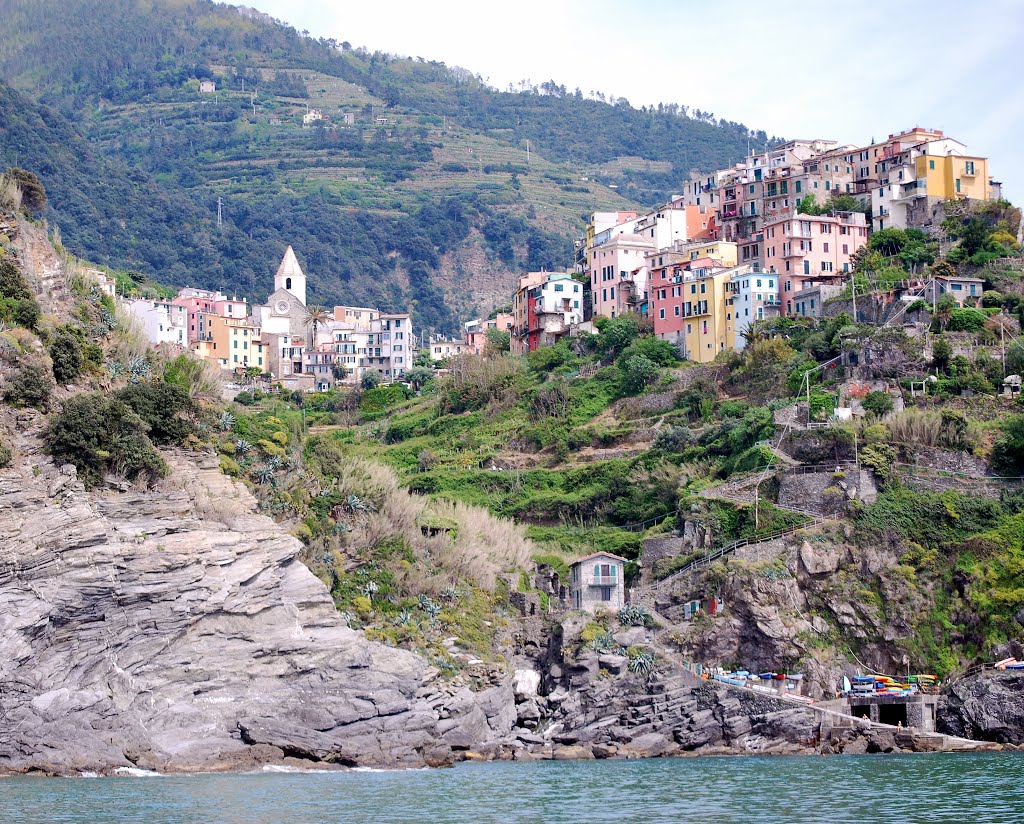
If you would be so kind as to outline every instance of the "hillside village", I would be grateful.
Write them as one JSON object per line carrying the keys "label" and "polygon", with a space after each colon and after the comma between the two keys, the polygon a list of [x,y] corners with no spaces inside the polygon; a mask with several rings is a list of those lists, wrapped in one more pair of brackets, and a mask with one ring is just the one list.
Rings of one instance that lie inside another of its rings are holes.
{"label": "hillside village", "polygon": [[[972,749],[977,739],[1024,744],[1024,720],[1011,715],[1024,617],[1020,496],[1024,465],[1021,217],[988,174],[988,163],[938,131],[914,129],[862,148],[798,139],[749,156],[731,169],[692,176],[682,193],[652,211],[594,212],[564,271],[526,272],[506,304],[464,325],[461,337],[418,328],[413,312],[313,303],[300,250],[288,246],[261,303],[191,286],[176,289],[74,259],[40,220],[46,194],[34,174],[14,168],[4,177],[0,301],[0,466],[13,477],[100,503],[108,495],[163,496],[200,461],[206,481],[242,487],[268,522],[295,539],[297,556],[322,581],[342,622],[384,647],[412,652],[431,665],[437,727],[450,750],[483,758],[600,757],[672,754],[721,746],[742,748],[759,735],[780,751],[831,750]],[[690,695],[710,682],[733,719],[696,724]],[[470,721],[471,697],[501,688],[515,692],[511,710]],[[780,732],[756,713],[763,699],[795,725]]]}

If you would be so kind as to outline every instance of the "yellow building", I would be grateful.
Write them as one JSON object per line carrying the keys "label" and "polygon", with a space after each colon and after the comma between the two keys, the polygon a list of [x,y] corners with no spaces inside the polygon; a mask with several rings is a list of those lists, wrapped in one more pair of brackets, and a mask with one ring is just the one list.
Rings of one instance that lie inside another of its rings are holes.
{"label": "yellow building", "polygon": [[734,348],[735,337],[731,280],[735,267],[726,269],[699,268],[685,274],[682,286],[683,339],[685,358],[700,363],[710,363],[721,353]]}
{"label": "yellow building", "polygon": [[[738,262],[738,243],[719,240],[712,241],[704,240],[683,243],[677,241],[673,246],[671,252],[681,255],[683,260],[695,261],[707,258],[711,258],[725,266],[736,266]],[[658,257],[657,253],[654,257]]]}
{"label": "yellow building", "polygon": [[198,356],[216,363],[224,369],[242,369],[254,367],[264,370],[268,367],[265,348],[259,336],[260,329],[251,325],[246,319],[225,317],[212,314],[198,313],[198,339],[192,346]]}
{"label": "yellow building", "polygon": [[991,197],[987,158],[956,155],[937,156],[921,155],[914,158],[918,188],[922,188],[921,181],[925,181],[926,196],[946,199],[969,198],[988,201]]}

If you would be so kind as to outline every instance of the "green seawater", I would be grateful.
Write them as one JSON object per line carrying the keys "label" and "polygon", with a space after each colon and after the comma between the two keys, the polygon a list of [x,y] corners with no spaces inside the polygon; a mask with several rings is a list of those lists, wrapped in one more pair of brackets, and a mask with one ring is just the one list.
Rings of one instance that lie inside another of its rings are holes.
{"label": "green seawater", "polygon": [[339,822],[744,822],[858,822],[908,824],[943,822],[1024,822],[1024,754],[791,757],[744,757],[623,761],[466,764],[450,770],[374,771],[57,779],[22,777],[0,779],[0,818],[5,824],[137,822],[141,824],[323,824]]}

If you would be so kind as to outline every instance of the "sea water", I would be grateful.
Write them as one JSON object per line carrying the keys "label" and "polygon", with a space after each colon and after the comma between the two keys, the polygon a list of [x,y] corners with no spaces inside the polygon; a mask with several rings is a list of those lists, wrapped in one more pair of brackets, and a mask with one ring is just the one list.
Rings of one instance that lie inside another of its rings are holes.
{"label": "sea water", "polygon": [[801,757],[720,757],[647,760],[467,764],[440,770],[298,773],[269,770],[254,774],[53,779],[22,777],[0,779],[0,818],[5,824],[137,822],[141,824],[332,824],[336,822],[675,822],[894,822],[902,824],[942,824],[946,822],[1024,822],[1024,753]]}

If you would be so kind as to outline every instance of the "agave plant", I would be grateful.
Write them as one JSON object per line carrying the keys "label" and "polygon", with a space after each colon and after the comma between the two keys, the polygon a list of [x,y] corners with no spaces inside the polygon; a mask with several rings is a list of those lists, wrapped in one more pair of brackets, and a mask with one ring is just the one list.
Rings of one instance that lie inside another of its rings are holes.
{"label": "agave plant", "polygon": [[649,626],[652,621],[651,615],[643,606],[632,604],[627,604],[621,608],[618,614],[619,623],[623,626]]}
{"label": "agave plant", "polygon": [[653,651],[645,649],[640,649],[630,655],[628,663],[629,672],[646,677],[650,675],[653,671],[656,659]]}
{"label": "agave plant", "polygon": [[117,361],[113,361],[107,364],[107,371],[114,380],[122,376],[124,372],[124,364],[119,360]]}
{"label": "agave plant", "polygon": [[427,614],[432,624],[436,623],[442,610],[442,606],[432,599],[425,595],[421,595],[419,599],[419,605]]}
{"label": "agave plant", "polygon": [[255,469],[251,474],[253,480],[262,485],[273,483],[274,477],[274,471],[270,468],[264,465]]}
{"label": "agave plant", "polygon": [[615,646],[612,638],[609,633],[603,633],[596,636],[593,640],[591,645],[594,652],[603,653],[611,652]]}
{"label": "agave plant", "polygon": [[346,505],[352,513],[361,512],[368,512],[373,511],[374,507],[370,502],[365,501],[358,496],[351,494],[346,499]]}
{"label": "agave plant", "polygon": [[130,359],[128,366],[129,376],[130,383],[136,384],[148,378],[152,371],[152,366],[146,358],[139,356],[135,356]]}
{"label": "agave plant", "polygon": [[271,472],[275,472],[282,467],[282,459],[277,456],[269,456],[265,462],[265,467],[269,469]]}
{"label": "agave plant", "polygon": [[235,450],[238,455],[243,455],[250,451],[253,445],[243,438],[238,438],[235,443]]}
{"label": "agave plant", "polygon": [[441,591],[440,597],[448,601],[452,601],[457,600],[460,596],[460,592],[455,584],[446,585]]}
{"label": "agave plant", "polygon": [[218,424],[221,431],[227,431],[234,427],[236,418],[230,411],[224,411],[219,419]]}
{"label": "agave plant", "polygon": [[113,331],[117,326],[117,319],[114,313],[113,313],[108,310],[104,310],[101,315],[101,321],[107,332],[108,331]]}
{"label": "agave plant", "polygon": [[365,596],[372,601],[374,596],[379,590],[379,585],[375,582],[371,580],[362,586],[362,591]]}

